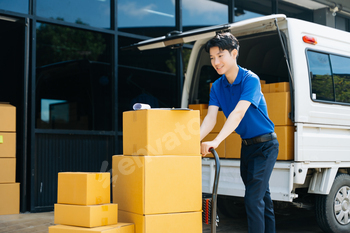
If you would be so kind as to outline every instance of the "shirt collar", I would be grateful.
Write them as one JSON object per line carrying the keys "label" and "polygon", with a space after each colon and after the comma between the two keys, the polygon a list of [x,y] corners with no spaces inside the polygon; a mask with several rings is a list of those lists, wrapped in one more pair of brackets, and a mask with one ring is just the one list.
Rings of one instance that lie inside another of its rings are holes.
{"label": "shirt collar", "polygon": [[228,87],[234,85],[238,85],[242,80],[243,75],[243,71],[241,67],[238,64],[238,68],[239,68],[237,76],[233,84],[230,84],[227,79],[224,73],[223,77],[222,75],[224,83],[226,87]]}

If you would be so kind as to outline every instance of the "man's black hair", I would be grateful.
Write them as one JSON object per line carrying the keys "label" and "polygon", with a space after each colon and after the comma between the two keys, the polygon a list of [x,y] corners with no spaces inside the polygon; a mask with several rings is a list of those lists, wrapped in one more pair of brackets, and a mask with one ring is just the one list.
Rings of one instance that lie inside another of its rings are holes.
{"label": "man's black hair", "polygon": [[236,48],[238,52],[239,47],[239,43],[236,37],[234,36],[229,32],[224,32],[226,33],[219,33],[214,37],[207,42],[205,46],[205,50],[209,53],[210,48],[218,46],[220,50],[227,50],[231,53]]}

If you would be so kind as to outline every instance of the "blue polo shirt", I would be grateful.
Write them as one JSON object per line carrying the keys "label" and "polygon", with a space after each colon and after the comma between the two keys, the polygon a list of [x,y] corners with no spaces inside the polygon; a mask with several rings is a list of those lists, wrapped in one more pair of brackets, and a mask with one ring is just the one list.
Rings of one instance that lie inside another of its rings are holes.
{"label": "blue polo shirt", "polygon": [[239,72],[233,84],[230,84],[227,80],[225,75],[223,75],[213,83],[210,94],[210,98],[209,105],[215,105],[222,109],[226,119],[234,109],[240,100],[245,100],[251,102],[251,104],[242,120],[236,129],[235,132],[239,134],[242,139],[248,139],[265,134],[274,132],[274,124],[269,118],[265,99],[261,91],[260,81],[258,76],[252,72],[239,66]]}

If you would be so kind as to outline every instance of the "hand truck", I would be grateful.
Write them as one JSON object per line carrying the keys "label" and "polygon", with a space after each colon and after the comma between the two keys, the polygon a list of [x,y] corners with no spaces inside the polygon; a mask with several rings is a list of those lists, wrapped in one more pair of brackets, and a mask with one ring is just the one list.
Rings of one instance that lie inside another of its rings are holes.
{"label": "hand truck", "polygon": [[219,218],[217,214],[217,192],[219,180],[220,170],[220,164],[219,157],[217,153],[214,148],[210,148],[209,151],[213,154],[215,162],[215,174],[213,188],[212,194],[202,194],[202,207],[203,211],[202,216],[203,223],[207,224],[211,224],[211,233],[216,233],[216,227],[218,226]]}

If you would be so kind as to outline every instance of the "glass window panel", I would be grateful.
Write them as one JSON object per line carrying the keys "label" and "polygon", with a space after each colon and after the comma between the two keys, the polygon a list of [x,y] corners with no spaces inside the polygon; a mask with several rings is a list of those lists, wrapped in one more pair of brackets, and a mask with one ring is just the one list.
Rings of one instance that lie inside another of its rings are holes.
{"label": "glass window panel", "polygon": [[211,0],[183,0],[182,3],[183,3],[182,7],[183,11],[183,25],[189,27],[208,26],[215,25],[224,24],[228,22],[228,6],[225,4],[219,3],[215,1]]}
{"label": "glass window panel", "polygon": [[104,28],[111,28],[111,7],[110,0],[45,0],[37,0],[37,15],[42,17],[51,18],[73,23],[88,25],[95,27]]}
{"label": "glass window panel", "polygon": [[[159,49],[147,51],[119,51],[119,55],[118,59],[119,63],[118,74],[118,100],[119,127],[122,128],[122,113],[125,111],[131,111],[134,103],[139,102],[150,104],[152,108],[162,108],[177,107],[178,95],[178,87],[177,78],[175,72],[176,51],[164,47],[164,49]],[[135,39],[119,36],[119,45],[122,46],[131,43],[137,42]]]}
{"label": "glass window panel", "polygon": [[338,102],[350,103],[350,58],[343,57],[339,56],[331,55],[330,56],[332,67],[333,74],[335,89],[335,100]]}
{"label": "glass window panel", "polygon": [[312,89],[312,98],[316,100],[323,100],[334,101],[334,87],[329,58],[328,54],[317,53],[319,52],[307,51],[308,57],[309,67]]}
{"label": "glass window panel", "polygon": [[153,37],[164,35],[171,31],[173,31],[175,27],[175,0],[118,0],[118,29],[122,31],[141,35],[145,35]]}
{"label": "glass window panel", "polygon": [[0,9],[5,10],[17,12],[21,13],[28,14],[29,0],[0,0]]}
{"label": "glass window panel", "polygon": [[87,130],[112,130],[112,91],[113,83],[111,73],[111,56],[109,52],[112,51],[110,36],[104,34],[54,25],[38,23],[37,28],[36,62],[37,66],[36,71],[36,128],[45,129],[64,129]]}

